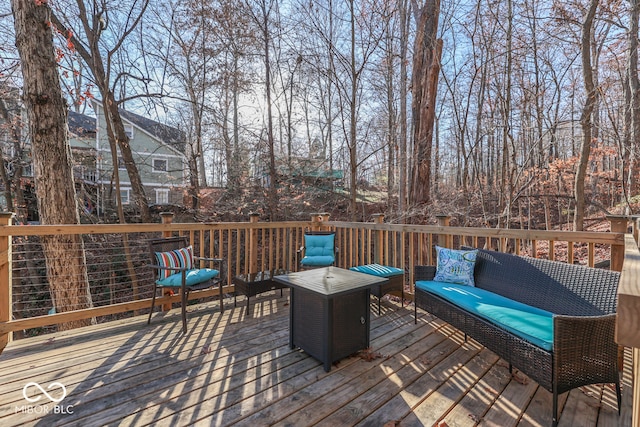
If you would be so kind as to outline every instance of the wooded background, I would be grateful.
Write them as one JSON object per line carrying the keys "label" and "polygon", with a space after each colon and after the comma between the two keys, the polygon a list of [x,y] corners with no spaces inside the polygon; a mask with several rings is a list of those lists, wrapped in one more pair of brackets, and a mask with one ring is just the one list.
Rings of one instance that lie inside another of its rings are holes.
{"label": "wooded background", "polygon": [[[609,212],[634,213],[640,207],[637,152],[640,141],[640,104],[637,63],[639,6],[637,0],[603,1],[497,0],[493,1],[325,0],[184,0],[50,1],[60,74],[71,107],[85,112],[87,97],[97,97],[111,105],[131,110],[187,131],[189,142],[189,167],[192,195],[207,186],[225,187],[231,199],[239,198],[250,188],[262,188],[267,217],[280,219],[279,200],[298,191],[277,170],[297,157],[324,158],[327,170],[344,169],[346,178],[329,189],[344,188],[349,201],[348,212],[355,219],[360,214],[358,194],[364,189],[376,189],[386,197],[388,221],[428,222],[436,212],[450,214],[461,225],[544,228],[567,224],[582,230],[584,218]],[[0,5],[0,87],[22,87],[11,9]],[[113,142],[126,154],[126,136],[113,117]],[[256,178],[256,165],[263,167],[274,185],[260,187]],[[145,197],[137,197],[138,206],[144,211]],[[16,160],[6,150],[5,165]]]}

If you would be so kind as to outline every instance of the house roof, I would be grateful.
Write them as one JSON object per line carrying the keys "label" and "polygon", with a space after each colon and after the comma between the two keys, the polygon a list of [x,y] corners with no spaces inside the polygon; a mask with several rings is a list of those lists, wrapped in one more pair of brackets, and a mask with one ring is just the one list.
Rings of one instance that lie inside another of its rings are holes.
{"label": "house roof", "polygon": [[68,113],[68,123],[69,131],[74,134],[80,136],[85,136],[89,134],[95,135],[96,131],[96,118],[70,110]]}
{"label": "house roof", "polygon": [[186,136],[184,132],[178,129],[163,124],[142,116],[122,109],[118,109],[122,118],[129,121],[144,130],[166,143],[184,152],[186,140]]}

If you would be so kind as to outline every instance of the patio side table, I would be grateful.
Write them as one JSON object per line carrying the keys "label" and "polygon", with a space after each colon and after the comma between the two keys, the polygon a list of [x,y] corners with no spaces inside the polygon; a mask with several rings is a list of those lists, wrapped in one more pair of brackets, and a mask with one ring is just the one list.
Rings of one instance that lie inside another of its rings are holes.
{"label": "patio side table", "polygon": [[238,294],[244,295],[247,300],[247,309],[249,306],[250,298],[262,293],[272,290],[281,289],[281,296],[283,296],[283,290],[286,286],[272,279],[277,275],[287,274],[288,270],[279,269],[274,271],[262,271],[255,273],[238,275],[232,278],[232,282],[235,286],[234,299],[234,306],[236,306],[236,299]]}
{"label": "patio side table", "polygon": [[386,283],[388,279],[331,266],[316,269],[276,276],[274,280],[290,287],[290,348],[300,348],[323,363],[326,372],[330,371],[332,363],[369,347],[370,335],[370,311],[369,307],[370,291],[372,287]]}

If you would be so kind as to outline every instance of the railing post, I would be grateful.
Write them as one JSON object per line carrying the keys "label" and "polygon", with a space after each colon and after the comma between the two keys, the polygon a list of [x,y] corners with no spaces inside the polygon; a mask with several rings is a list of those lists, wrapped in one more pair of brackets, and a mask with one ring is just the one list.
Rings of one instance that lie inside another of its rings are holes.
{"label": "railing post", "polygon": [[[159,214],[161,218],[161,224],[171,225],[174,218],[174,212],[162,212]],[[172,303],[166,303],[162,305],[162,311],[169,311],[172,307]],[[171,231],[163,231],[162,234],[165,239],[171,237],[172,233]],[[163,289],[162,294],[164,296],[171,296],[171,290],[167,289]]]}
{"label": "railing post", "polygon": [[[255,228],[250,228],[248,253],[249,265],[249,274],[257,273],[258,269],[258,230]],[[250,213],[250,223],[257,223],[259,220],[259,213]]]}
{"label": "railing post", "polygon": [[[452,236],[447,234],[443,235],[444,234],[438,234],[438,246],[449,248],[452,248],[453,243]],[[450,226],[450,221],[451,217],[447,215],[436,215],[437,220],[439,226],[446,227]]]}
{"label": "railing post", "polygon": [[[12,257],[11,236],[0,236],[0,322],[7,322],[11,320],[12,316]],[[13,213],[3,212],[0,215],[0,226],[8,226],[12,225]],[[12,339],[12,332],[0,335],[0,353]]]}
{"label": "railing post", "polygon": [[[172,222],[174,218],[174,213],[172,212],[162,212],[158,215],[160,215],[162,224],[172,224]],[[163,237],[171,237],[171,231],[163,231]]]}
{"label": "railing post", "polygon": [[[383,256],[384,246],[384,235],[382,230],[374,230],[375,238],[373,239],[374,245],[374,262],[380,264],[384,264]],[[384,221],[384,214],[379,213],[377,214],[373,214],[374,223],[378,224],[382,224]]]}
{"label": "railing post", "polygon": [[[624,243],[611,245],[611,258],[610,269],[613,271],[622,271],[623,263],[624,261],[625,247]],[[628,216],[613,215],[609,215],[605,218],[610,222],[611,233],[626,233],[628,224]]]}
{"label": "railing post", "polygon": [[327,213],[314,213],[312,214],[311,215],[311,230],[314,231],[321,231],[323,227],[323,223],[328,221],[331,214]]}

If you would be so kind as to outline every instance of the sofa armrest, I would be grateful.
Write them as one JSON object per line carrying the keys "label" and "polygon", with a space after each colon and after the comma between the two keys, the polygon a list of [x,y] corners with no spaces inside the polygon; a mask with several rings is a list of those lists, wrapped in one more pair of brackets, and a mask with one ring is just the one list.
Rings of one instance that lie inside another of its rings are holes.
{"label": "sofa armrest", "polygon": [[[594,383],[594,377],[600,383],[616,383],[618,370],[618,346],[614,340],[616,314],[598,316],[574,316],[558,315],[554,316],[554,362],[557,379],[558,392],[562,393],[576,387]],[[577,375],[583,376],[584,382],[579,379]]]}
{"label": "sofa armrest", "polygon": [[427,280],[432,280],[435,276],[436,270],[436,266],[419,266],[419,265],[414,267],[414,281]]}

